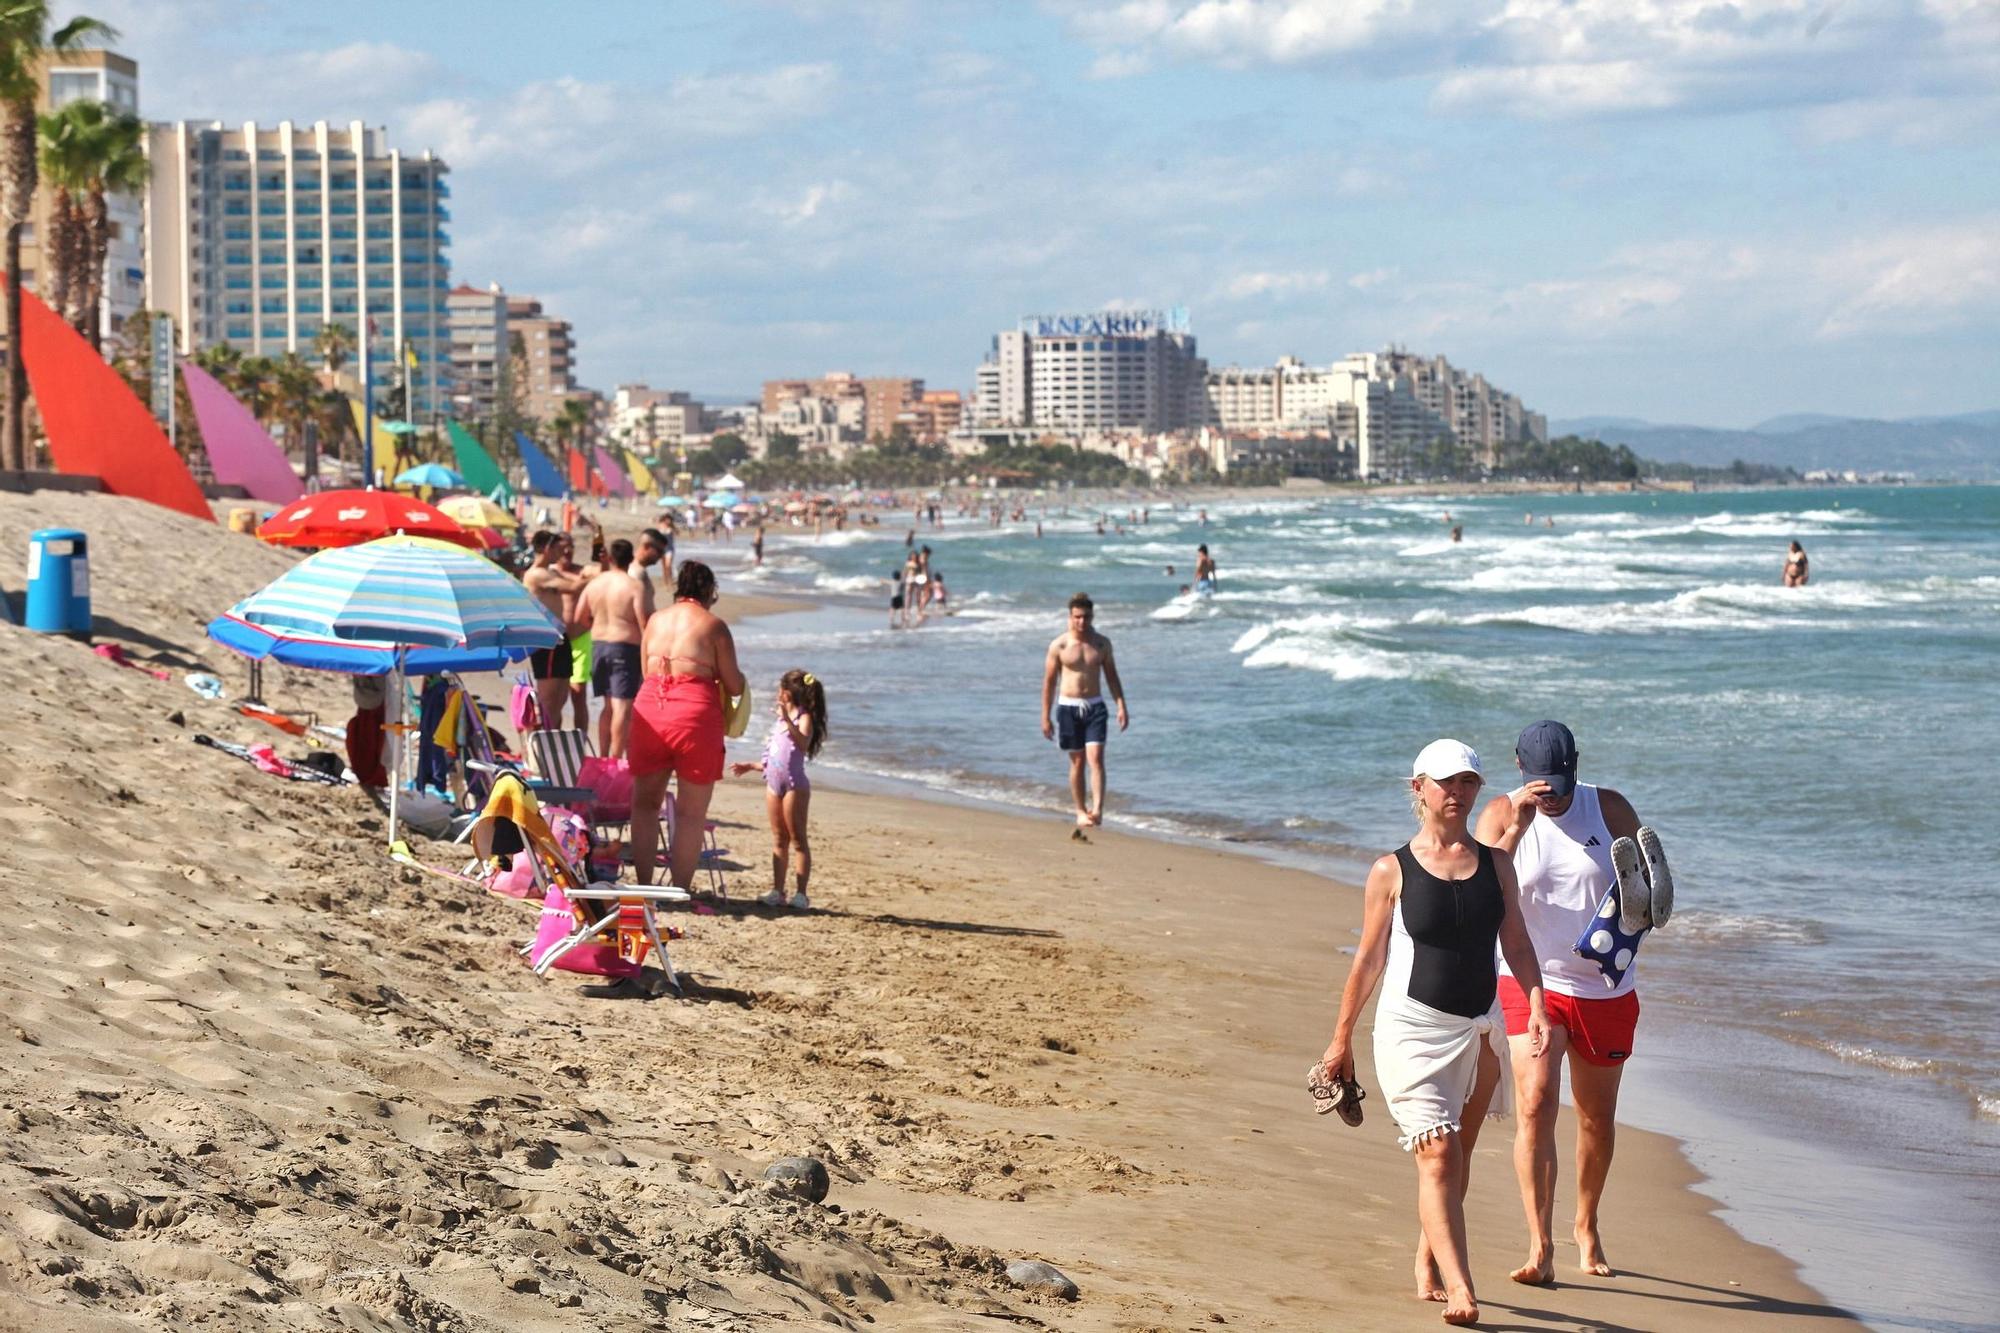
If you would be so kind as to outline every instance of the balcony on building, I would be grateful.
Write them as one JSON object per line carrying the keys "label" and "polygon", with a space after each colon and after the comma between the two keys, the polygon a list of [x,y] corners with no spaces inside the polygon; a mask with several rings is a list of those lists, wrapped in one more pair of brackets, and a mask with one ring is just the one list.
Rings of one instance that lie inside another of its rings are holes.
{"label": "balcony on building", "polygon": [[251,230],[246,226],[230,227],[224,229],[223,238],[229,241],[248,241],[251,237]]}

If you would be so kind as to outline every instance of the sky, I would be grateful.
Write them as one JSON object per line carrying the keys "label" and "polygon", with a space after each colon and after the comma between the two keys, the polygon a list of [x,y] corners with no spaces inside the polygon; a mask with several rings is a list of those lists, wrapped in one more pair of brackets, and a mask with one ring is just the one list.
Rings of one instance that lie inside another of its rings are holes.
{"label": "sky", "polygon": [[655,0],[341,0],[89,0],[56,8],[109,20],[140,69],[142,111],[149,119],[351,121],[383,126],[405,154],[432,150],[450,165],[452,278],[532,296],[575,325],[580,381],[750,395],[764,379],[849,370],[968,390],[993,334],[1027,313],[1185,306],[1210,365],[1329,360],[1394,344],[1451,357],[1555,418],[1605,414],[1729,428],[1796,411],[1891,417],[2000,408],[2000,0]]}

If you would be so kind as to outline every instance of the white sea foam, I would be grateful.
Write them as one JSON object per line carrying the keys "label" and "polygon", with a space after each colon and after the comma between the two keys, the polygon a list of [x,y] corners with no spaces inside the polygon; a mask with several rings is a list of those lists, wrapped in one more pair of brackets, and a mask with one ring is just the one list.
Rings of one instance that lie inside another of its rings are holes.
{"label": "white sea foam", "polygon": [[1936,1070],[1939,1066],[1935,1060],[1883,1051],[1873,1047],[1826,1039],[1815,1043],[1842,1061],[1864,1065],[1896,1073],[1924,1073]]}
{"label": "white sea foam", "polygon": [[1817,923],[1800,918],[1697,909],[1677,911],[1667,931],[1677,947],[1692,942],[1714,947],[1737,946],[1817,946],[1824,943],[1825,933]]}
{"label": "white sea foam", "polygon": [[814,587],[829,591],[855,593],[885,591],[890,587],[888,578],[859,575],[839,575],[820,573],[815,577]]}
{"label": "white sea foam", "polygon": [[1975,1094],[1975,1104],[1978,1114],[1986,1119],[2000,1120],[2000,1094],[1988,1094]]}

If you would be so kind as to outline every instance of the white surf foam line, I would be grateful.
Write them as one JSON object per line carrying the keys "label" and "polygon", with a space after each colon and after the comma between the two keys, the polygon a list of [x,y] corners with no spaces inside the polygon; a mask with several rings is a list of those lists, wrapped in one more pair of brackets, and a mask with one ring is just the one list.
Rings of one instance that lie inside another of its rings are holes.
{"label": "white surf foam line", "polygon": [[892,583],[886,575],[879,577],[860,575],[840,575],[821,573],[815,577],[813,587],[829,591],[853,593],[872,592],[888,592]]}
{"label": "white surf foam line", "polygon": [[1817,923],[1798,918],[1683,907],[1676,911],[1671,924],[1660,937],[1660,943],[1700,943],[1709,947],[1761,947],[1777,945],[1788,947],[1819,947],[1826,942],[1825,932]]}
{"label": "white surf foam line", "polygon": [[1815,1039],[1812,1043],[1845,1062],[1860,1064],[1889,1072],[1918,1074],[1936,1072],[1940,1067],[1936,1060],[1909,1056],[1836,1040]]}

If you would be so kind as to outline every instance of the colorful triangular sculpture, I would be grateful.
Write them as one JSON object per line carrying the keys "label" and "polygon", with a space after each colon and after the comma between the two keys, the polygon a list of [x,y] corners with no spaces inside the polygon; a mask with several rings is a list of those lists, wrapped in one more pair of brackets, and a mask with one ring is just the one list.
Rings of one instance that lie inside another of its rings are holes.
{"label": "colorful triangular sculpture", "polygon": [[306,492],[283,451],[265,431],[252,412],[239,401],[215,377],[191,361],[185,361],[181,369],[216,480],[243,487],[254,499],[275,504],[288,504]]}
{"label": "colorful triangular sculpture", "polygon": [[150,410],[87,341],[30,291],[22,290],[21,353],[57,472],[100,477],[107,492],[148,501],[213,523],[214,518],[201,489]]}

